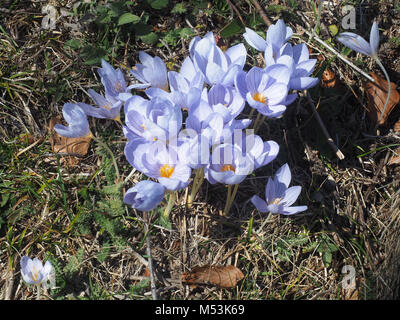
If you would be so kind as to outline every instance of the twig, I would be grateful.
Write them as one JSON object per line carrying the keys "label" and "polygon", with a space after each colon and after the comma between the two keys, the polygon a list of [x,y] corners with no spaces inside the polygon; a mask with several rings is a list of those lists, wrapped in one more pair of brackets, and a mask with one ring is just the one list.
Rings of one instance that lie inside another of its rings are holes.
{"label": "twig", "polygon": [[310,32],[302,28],[302,30],[311,38],[309,39],[314,39],[323,46],[334,54],[340,59],[362,75],[370,81],[374,83],[376,83],[376,81],[370,76],[362,70],[356,66],[354,64],[341,54],[331,47],[316,35],[314,31]]}
{"label": "twig", "polygon": [[255,6],[261,17],[267,25],[268,27],[273,24],[271,22],[265,13],[263,9],[257,0],[254,0],[252,1]]}
{"label": "twig", "polygon": [[147,217],[146,230],[146,246],[147,246],[146,250],[148,258],[148,267],[150,275],[151,289],[152,296],[153,300],[158,300],[157,295],[157,290],[156,288],[152,262],[151,249],[149,228],[150,224],[150,217],[149,212],[146,212]]}
{"label": "twig", "polygon": [[245,25],[246,27],[246,24],[241,15],[239,11],[236,7],[230,0],[226,0],[226,1],[232,10],[235,11],[236,14],[242,23],[244,27]]}
{"label": "twig", "polygon": [[334,144],[333,140],[330,136],[325,126],[316,109],[315,105],[308,92],[306,90],[305,92],[309,105],[311,106],[313,113],[315,116],[326,138],[329,145],[339,159],[342,160],[345,158],[343,154],[338,147]]}

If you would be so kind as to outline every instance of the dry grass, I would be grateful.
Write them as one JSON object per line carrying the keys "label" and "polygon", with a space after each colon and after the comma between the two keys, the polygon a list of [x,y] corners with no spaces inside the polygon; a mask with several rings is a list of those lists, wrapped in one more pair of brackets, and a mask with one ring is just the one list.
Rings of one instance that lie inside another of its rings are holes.
{"label": "dry grass", "polygon": [[[166,228],[153,216],[151,232],[147,234],[143,214],[125,207],[118,214],[98,204],[115,201],[115,194],[100,192],[112,184],[112,166],[108,155],[94,144],[75,167],[60,165],[50,149],[47,127],[51,117],[59,115],[63,103],[70,101],[89,101],[85,93],[89,88],[100,89],[95,67],[85,65],[77,50],[72,50],[64,45],[69,39],[96,39],[92,24],[84,24],[87,17],[65,16],[60,18],[54,32],[40,30],[42,1],[8,1],[0,5],[0,77],[0,132],[2,137],[0,178],[2,202],[8,193],[11,198],[0,207],[0,296],[4,299],[35,299],[33,291],[22,282],[19,267],[20,256],[29,255],[51,260],[57,267],[59,288],[43,295],[42,299],[151,299],[145,238],[149,236],[158,295],[161,299],[399,299],[400,244],[399,167],[387,165],[396,148],[389,145],[399,144],[399,136],[389,130],[400,114],[396,108],[377,137],[372,131],[373,126],[365,116],[366,98],[362,88],[363,78],[341,60],[333,59],[329,66],[336,74],[342,84],[339,90],[318,89],[311,93],[315,103],[320,99],[318,111],[335,143],[346,156],[340,162],[327,145],[305,97],[301,97],[289,108],[284,118],[264,124],[258,133],[264,138],[276,140],[282,146],[278,159],[242,182],[229,217],[222,216],[226,193],[224,186],[204,183],[191,210],[185,207],[186,191],[181,191],[171,216],[171,229]],[[255,194],[262,195],[266,181],[285,161],[292,167],[293,185],[302,185],[303,192],[298,202],[309,207],[307,212],[291,218],[261,215],[248,200]],[[393,81],[399,83],[400,65],[398,46],[388,40],[399,36],[400,16],[398,5],[387,2],[378,6],[367,4],[364,19],[378,18],[382,31],[380,55]],[[188,286],[181,282],[181,275],[197,265],[236,265],[246,277],[232,290],[203,285]],[[114,67],[135,65],[139,49],[161,56],[173,68],[178,68],[189,42],[183,39],[175,46],[152,47],[130,38],[124,47],[116,47],[112,61]],[[132,170],[123,155],[124,138],[119,126],[113,122],[93,121],[90,128],[112,148],[120,168],[121,180],[126,179]],[[311,1],[303,1],[290,24],[297,32],[295,41],[307,41],[308,37],[300,29],[314,26],[315,20]],[[210,15],[200,15],[196,23],[204,25],[194,31],[200,35],[208,31],[217,32],[227,25],[226,18],[216,10]],[[327,26],[339,23],[337,13],[343,4],[334,1],[334,11],[323,11],[320,38],[328,39]],[[342,289],[342,269],[346,264],[355,267],[357,288],[351,291]],[[162,16],[156,28],[188,27],[184,19],[172,22],[168,16]],[[246,1],[236,1],[236,7],[243,17],[257,14],[257,10]],[[333,55],[316,42],[312,42],[313,55],[321,54],[327,62]],[[372,68],[377,71],[368,58],[357,56],[357,64],[367,72]],[[56,7],[73,11],[73,1],[53,1]],[[124,191],[142,178],[135,172],[123,187]],[[288,18],[285,12],[266,11],[272,22],[279,17]],[[119,220],[113,236],[109,231],[109,221]],[[249,56],[248,63],[257,63],[258,58]],[[289,7],[287,1],[274,1]],[[12,12],[5,10],[13,3]],[[229,41],[241,40],[239,35]]]}

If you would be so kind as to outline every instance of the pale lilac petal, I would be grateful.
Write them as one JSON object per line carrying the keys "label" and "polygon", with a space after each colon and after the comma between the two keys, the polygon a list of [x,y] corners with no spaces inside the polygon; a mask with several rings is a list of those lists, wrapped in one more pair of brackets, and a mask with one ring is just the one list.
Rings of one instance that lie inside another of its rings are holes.
{"label": "pale lilac petal", "polygon": [[353,50],[369,56],[371,56],[373,53],[371,49],[370,45],[365,39],[358,35],[354,33],[348,32],[343,32],[345,33],[341,33],[337,39],[339,41],[346,46]]}
{"label": "pale lilac petal", "polygon": [[283,207],[283,210],[279,213],[286,215],[291,215],[299,213],[304,211],[308,209],[308,207],[306,206],[293,206],[291,207]]}
{"label": "pale lilac petal", "polygon": [[291,180],[291,172],[288,164],[287,163],[278,169],[275,175],[275,180],[281,183],[283,183],[287,189],[289,185]]}
{"label": "pale lilac petal", "polygon": [[268,105],[277,105],[284,101],[288,93],[288,89],[287,85],[280,83],[274,83],[263,92],[263,94],[267,97],[267,101]]}
{"label": "pale lilac petal", "polygon": [[319,83],[319,78],[305,77],[301,77],[297,78],[293,78],[290,80],[289,87],[294,90],[306,90],[315,86]]}
{"label": "pale lilac petal", "polygon": [[285,191],[285,192],[282,202],[284,202],[285,206],[291,206],[297,199],[301,192],[301,186],[293,186],[289,188]]}
{"label": "pale lilac petal", "polygon": [[253,204],[257,209],[258,210],[263,213],[267,213],[268,211],[268,207],[267,203],[258,196],[256,195],[254,195],[251,199],[251,201]]}
{"label": "pale lilac petal", "polygon": [[245,46],[241,43],[236,45],[229,48],[225,53],[226,56],[230,59],[229,63],[232,64],[238,64],[242,69],[246,61],[246,57],[247,53]]}
{"label": "pale lilac petal", "polygon": [[243,35],[243,36],[248,44],[254,48],[259,51],[265,51],[266,47],[266,40],[264,39],[254,31],[253,30],[246,27],[245,30],[246,31]]}
{"label": "pale lilac petal", "polygon": [[377,24],[375,20],[374,22],[370,32],[370,44],[372,55],[377,55],[378,50],[379,46],[379,29]]}

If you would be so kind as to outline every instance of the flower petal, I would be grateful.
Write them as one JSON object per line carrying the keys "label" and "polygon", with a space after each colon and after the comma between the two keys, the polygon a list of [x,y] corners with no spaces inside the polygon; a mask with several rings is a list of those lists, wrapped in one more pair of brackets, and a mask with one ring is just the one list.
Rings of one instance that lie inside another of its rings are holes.
{"label": "flower petal", "polygon": [[263,213],[267,213],[268,211],[268,206],[266,202],[267,201],[262,200],[259,196],[255,195],[250,199],[253,204],[257,209],[258,210]]}

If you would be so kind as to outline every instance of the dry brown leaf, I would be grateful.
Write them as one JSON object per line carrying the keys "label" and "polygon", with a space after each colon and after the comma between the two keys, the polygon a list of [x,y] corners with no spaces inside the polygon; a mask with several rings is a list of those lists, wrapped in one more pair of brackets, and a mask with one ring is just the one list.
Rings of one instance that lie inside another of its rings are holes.
{"label": "dry brown leaf", "polygon": [[56,123],[61,123],[61,119],[58,117],[54,117],[50,119],[49,126],[49,130],[51,134],[49,141],[50,141],[52,151],[55,153],[61,153],[68,154],[71,156],[66,156],[65,159],[68,165],[73,166],[79,163],[79,156],[83,156],[87,154],[91,139],[93,139],[89,136],[85,137],[73,138],[68,138],[60,135],[54,131],[54,127]]}
{"label": "dry brown leaf", "polygon": [[371,72],[372,78],[376,81],[378,85],[371,82],[367,82],[364,86],[367,94],[368,102],[367,114],[371,121],[379,125],[383,125],[386,121],[389,115],[395,106],[399,103],[400,99],[400,95],[396,88],[396,84],[391,81],[391,94],[387,108],[380,122],[378,124],[378,119],[379,119],[384,107],[387,96],[388,83],[385,79],[376,75],[375,73]]}
{"label": "dry brown leaf", "polygon": [[232,288],[236,286],[237,282],[243,279],[244,277],[243,273],[236,267],[232,265],[222,266],[214,266],[207,265],[199,267],[195,267],[189,272],[182,274],[182,282],[190,284],[209,284],[214,285],[221,288]]}
{"label": "dry brown leaf", "polygon": [[389,160],[388,165],[396,165],[400,164],[400,148],[396,149],[395,153],[392,157],[390,161]]}

